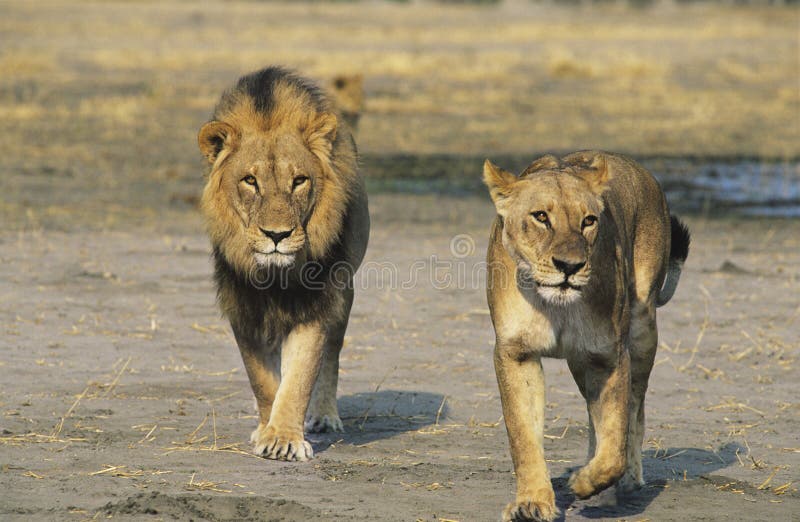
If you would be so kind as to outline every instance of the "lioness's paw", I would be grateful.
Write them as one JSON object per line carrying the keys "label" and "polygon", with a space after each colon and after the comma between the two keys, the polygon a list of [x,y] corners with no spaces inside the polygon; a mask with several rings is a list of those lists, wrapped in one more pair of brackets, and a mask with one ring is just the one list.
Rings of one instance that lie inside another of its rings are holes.
{"label": "lioness's paw", "polygon": [[645,481],[641,478],[638,478],[631,474],[627,473],[616,483],[616,493],[619,495],[627,495],[641,489],[645,485]]}
{"label": "lioness's paw", "polygon": [[304,429],[308,432],[316,433],[329,431],[332,432],[344,432],[343,424],[339,416],[334,414],[330,414],[326,415],[311,415],[305,422]]}
{"label": "lioness's paw", "polygon": [[568,482],[569,486],[577,498],[585,499],[593,495],[597,492],[585,468],[582,468],[571,475]]}
{"label": "lioness's paw", "polygon": [[303,433],[285,432],[281,432],[270,426],[263,427],[259,424],[259,428],[252,433],[251,440],[254,444],[254,453],[270,459],[292,461],[306,461],[313,458],[314,454],[311,445],[304,439]]}
{"label": "lioness's paw", "polygon": [[514,502],[507,505],[502,514],[502,522],[550,522],[556,519],[559,515],[559,511],[555,505],[555,501],[535,501],[531,499],[525,499],[525,500]]}
{"label": "lioness's paw", "polygon": [[594,459],[586,465],[571,475],[568,483],[574,494],[581,499],[585,499],[594,495],[602,491],[617,482],[623,474],[625,462],[612,461],[608,463],[599,462]]}

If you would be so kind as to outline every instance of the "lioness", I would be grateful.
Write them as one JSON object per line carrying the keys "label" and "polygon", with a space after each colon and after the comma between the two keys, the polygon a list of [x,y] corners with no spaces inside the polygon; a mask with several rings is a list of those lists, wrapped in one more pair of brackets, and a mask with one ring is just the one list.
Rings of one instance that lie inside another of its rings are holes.
{"label": "lioness", "polygon": [[313,450],[304,437],[304,428],[310,431],[343,430],[336,403],[339,357],[353,299],[352,278],[365,253],[369,232],[369,215],[364,183],[357,170],[355,144],[346,126],[342,126],[327,96],[309,81],[281,68],[271,67],[242,77],[235,86],[223,94],[210,121],[200,128],[198,145],[212,167],[200,202],[213,248],[218,301],[222,312],[230,321],[256,400],[260,421],[251,437],[255,453],[274,459],[301,461],[313,458]]}
{"label": "lioness", "polygon": [[656,309],[672,298],[689,246],[689,231],[675,216],[670,217],[664,196],[655,178],[631,160],[619,155],[592,151],[574,153],[561,159],[549,155],[534,161],[518,178],[486,161],[483,176],[497,211],[488,248],[487,297],[496,334],[494,361],[517,483],[516,501],[509,504],[502,513],[503,521],[552,520],[559,515],[543,452],[544,386],[541,357],[565,358],[588,407],[590,423],[588,463],[573,474],[568,483],[577,497],[586,498],[617,482],[619,492],[642,486],[641,448],[644,430],[644,397],[657,346]]}

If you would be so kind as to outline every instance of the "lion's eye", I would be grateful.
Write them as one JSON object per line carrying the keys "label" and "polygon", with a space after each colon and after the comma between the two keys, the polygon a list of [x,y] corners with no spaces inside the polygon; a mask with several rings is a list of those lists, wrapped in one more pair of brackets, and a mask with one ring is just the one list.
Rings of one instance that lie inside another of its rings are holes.
{"label": "lion's eye", "polygon": [[296,188],[305,183],[310,179],[306,176],[299,176],[294,178],[293,183],[293,188]]}
{"label": "lion's eye", "polygon": [[257,186],[257,182],[256,178],[252,175],[248,175],[241,179],[245,183],[252,186]]}
{"label": "lion's eye", "polygon": [[590,227],[594,225],[597,221],[597,217],[593,215],[588,215],[583,219],[582,224],[582,228]]}
{"label": "lion's eye", "polygon": [[549,219],[547,213],[543,211],[537,211],[530,214],[534,217],[533,218],[540,222],[545,224],[549,222]]}

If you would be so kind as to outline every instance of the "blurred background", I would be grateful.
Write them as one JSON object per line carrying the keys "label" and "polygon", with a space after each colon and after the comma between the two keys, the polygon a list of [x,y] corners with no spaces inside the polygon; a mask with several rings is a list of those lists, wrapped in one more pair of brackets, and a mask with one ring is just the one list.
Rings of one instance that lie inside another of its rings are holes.
{"label": "blurred background", "polygon": [[547,2],[509,1],[324,2],[4,2],[0,19],[0,183],[3,194],[0,219],[6,227],[26,221],[53,225],[76,220],[89,227],[113,226],[116,222],[148,220],[153,212],[186,211],[194,205],[202,185],[203,164],[196,148],[196,130],[208,119],[220,92],[243,74],[272,63],[288,66],[341,93],[342,107],[359,115],[357,140],[371,190],[471,194],[480,191],[480,165],[487,155],[509,169],[520,170],[538,154],[596,148],[627,153],[645,162],[660,178],[679,211],[800,215],[800,65],[797,3],[772,2],[581,1]]}

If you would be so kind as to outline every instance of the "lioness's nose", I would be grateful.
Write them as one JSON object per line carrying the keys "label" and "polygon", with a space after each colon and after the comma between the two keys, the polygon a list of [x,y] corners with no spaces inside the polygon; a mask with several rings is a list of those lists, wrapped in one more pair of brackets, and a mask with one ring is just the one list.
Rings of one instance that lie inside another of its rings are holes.
{"label": "lioness's nose", "polygon": [[575,263],[571,263],[554,258],[552,258],[553,263],[556,268],[567,276],[574,274],[578,271],[585,266],[586,262]]}
{"label": "lioness's nose", "polygon": [[267,230],[260,228],[263,234],[273,240],[276,245],[282,240],[290,236],[293,230],[292,229],[285,231],[275,231]]}

